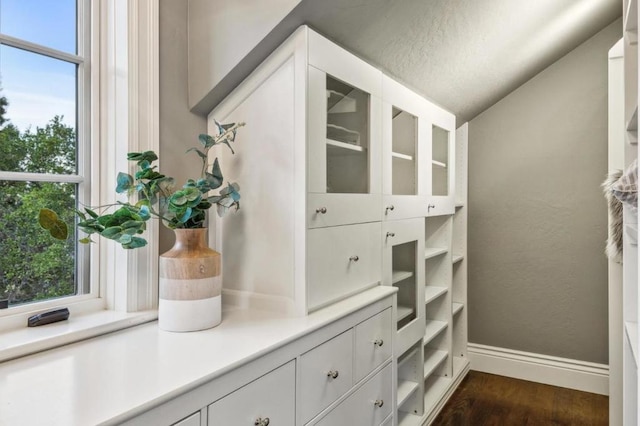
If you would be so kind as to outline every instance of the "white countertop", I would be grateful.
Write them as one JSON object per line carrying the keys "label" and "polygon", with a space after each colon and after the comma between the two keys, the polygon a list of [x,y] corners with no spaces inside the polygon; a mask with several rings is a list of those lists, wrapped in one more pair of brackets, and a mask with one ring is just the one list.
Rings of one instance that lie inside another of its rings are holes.
{"label": "white countertop", "polygon": [[394,293],[396,288],[379,286],[303,317],[287,317],[273,312],[227,308],[223,312],[223,323],[217,327],[204,331],[189,333],[173,333],[160,330],[154,322],[10,361],[0,363],[0,425],[88,425],[99,424],[119,417],[136,415],[261,356],[365,306]]}

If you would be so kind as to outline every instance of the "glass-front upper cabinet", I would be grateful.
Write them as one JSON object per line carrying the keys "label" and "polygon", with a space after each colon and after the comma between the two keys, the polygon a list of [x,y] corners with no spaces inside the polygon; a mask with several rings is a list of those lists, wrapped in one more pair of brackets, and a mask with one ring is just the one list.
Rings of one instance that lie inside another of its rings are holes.
{"label": "glass-front upper cabinet", "polygon": [[381,220],[379,205],[381,201],[381,167],[380,163],[381,149],[381,72],[341,48],[310,32],[309,43],[307,141],[308,186],[307,205],[307,225],[311,228]]}
{"label": "glass-front upper cabinet", "polygon": [[383,199],[382,208],[383,220],[393,220],[424,216],[424,205],[426,200],[428,148],[427,132],[428,122],[425,118],[429,110],[428,104],[423,98],[386,76],[383,76],[383,105],[382,109],[383,121],[383,145],[382,164],[383,176],[382,187]]}
{"label": "glass-front upper cabinet", "polygon": [[427,216],[434,216],[446,214],[453,214],[455,207],[454,196],[455,180],[455,116],[439,107],[431,105],[429,136],[430,140],[429,183],[429,192],[427,200]]}

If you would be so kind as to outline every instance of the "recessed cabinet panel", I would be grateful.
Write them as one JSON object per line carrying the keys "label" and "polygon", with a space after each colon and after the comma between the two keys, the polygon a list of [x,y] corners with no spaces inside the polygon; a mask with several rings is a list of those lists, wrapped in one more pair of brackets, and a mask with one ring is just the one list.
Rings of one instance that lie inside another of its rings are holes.
{"label": "recessed cabinet panel", "polygon": [[266,424],[268,418],[268,424],[277,425],[295,425],[295,360],[290,362],[250,383],[209,406],[208,411],[208,426],[231,425],[250,425],[261,424],[259,420]]}
{"label": "recessed cabinet panel", "polygon": [[373,286],[379,285],[381,278],[381,244],[380,240],[381,226],[380,222],[323,228],[309,230],[307,235],[308,253],[308,268],[307,272],[308,292],[307,302],[310,310],[314,310]]}
{"label": "recessed cabinet panel", "polygon": [[[321,411],[349,390],[353,383],[353,372],[352,368],[353,358],[353,331],[349,330],[304,354],[300,357],[299,366],[299,402],[298,407],[301,425],[306,423]],[[279,388],[270,390],[280,392]]]}

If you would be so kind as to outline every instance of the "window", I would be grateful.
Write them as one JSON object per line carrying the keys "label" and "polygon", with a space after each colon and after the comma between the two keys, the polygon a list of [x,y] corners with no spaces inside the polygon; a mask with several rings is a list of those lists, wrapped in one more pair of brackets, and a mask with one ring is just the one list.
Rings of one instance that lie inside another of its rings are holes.
{"label": "window", "polygon": [[[0,106],[5,123],[0,124],[1,131],[13,123],[12,133],[17,148],[10,153],[0,146],[0,165],[11,155],[19,156],[12,167],[0,166],[0,185],[13,186],[18,201],[34,203],[42,197],[32,188],[48,188],[48,199],[63,204],[80,202],[95,206],[117,202],[114,191],[118,171],[127,171],[126,152],[158,150],[158,68],[159,0],[0,0],[0,73],[0,97],[6,97],[7,103]],[[90,253],[82,253],[84,246],[76,247],[76,235],[69,238],[70,247],[60,247],[51,268],[71,268],[73,282],[59,294],[50,290],[47,301],[41,297],[45,292],[12,304],[9,309],[0,309],[0,361],[152,320],[156,316],[157,294],[158,223],[153,223],[147,229],[148,246],[140,250],[124,250],[104,238],[91,245]],[[28,89],[43,88],[21,99],[32,102],[21,109],[15,93],[20,92],[9,67],[29,62],[31,72],[56,72],[71,78],[71,84],[63,84],[48,74],[38,74],[25,85]],[[72,315],[65,327],[45,327],[33,332],[24,332],[27,316],[56,307],[68,307]],[[16,235],[37,231],[49,247],[55,243],[37,227],[36,217],[23,222],[5,221],[20,230]],[[48,156],[25,158],[25,149],[32,149],[40,136],[45,138]],[[48,115],[62,116],[52,123],[63,137],[47,138]],[[21,124],[19,111],[26,112],[32,121]],[[41,33],[28,27],[44,27],[51,17],[50,25]],[[9,208],[0,201],[0,217]],[[41,274],[43,268],[31,266],[33,274]],[[66,21],[59,16],[65,10],[71,10]],[[30,130],[31,137],[22,142],[26,128]],[[63,260],[65,255],[73,259],[73,266]],[[48,112],[40,122],[37,116],[39,112]],[[0,244],[0,258],[5,256],[2,240]],[[23,244],[20,248],[28,253],[31,248]],[[12,54],[28,59],[11,59]],[[55,276],[60,277],[64,274],[56,269]],[[45,131],[38,133],[36,129],[43,126]],[[0,298],[3,290],[0,276]]]}
{"label": "window", "polygon": [[89,274],[89,247],[78,243],[72,225],[70,238],[65,242],[52,239],[40,229],[36,219],[39,209],[45,207],[59,211],[69,225],[74,223],[74,209],[90,203],[90,182],[86,173],[90,168],[89,114],[91,102],[90,79],[89,0],[0,0],[0,150],[3,154],[0,160],[0,300],[8,300],[9,308],[54,299],[91,293]]}

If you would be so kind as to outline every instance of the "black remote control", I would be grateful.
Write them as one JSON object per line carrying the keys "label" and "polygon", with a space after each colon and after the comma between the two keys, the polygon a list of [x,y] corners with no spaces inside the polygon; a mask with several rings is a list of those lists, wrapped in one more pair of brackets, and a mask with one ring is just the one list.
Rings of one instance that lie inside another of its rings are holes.
{"label": "black remote control", "polygon": [[65,320],[69,319],[69,312],[68,308],[62,308],[34,315],[28,318],[28,327],[34,327],[48,324]]}

